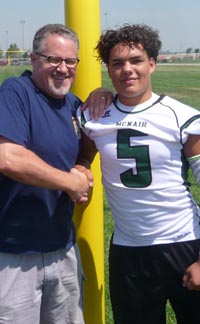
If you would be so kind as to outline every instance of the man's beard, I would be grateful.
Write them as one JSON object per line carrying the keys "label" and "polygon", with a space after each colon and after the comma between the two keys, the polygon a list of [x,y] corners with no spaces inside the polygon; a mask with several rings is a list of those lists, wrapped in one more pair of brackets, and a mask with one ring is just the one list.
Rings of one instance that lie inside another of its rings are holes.
{"label": "man's beard", "polygon": [[71,82],[69,83],[67,84],[69,85],[58,87],[60,88],[56,88],[54,85],[50,84],[49,85],[49,89],[52,94],[56,97],[62,97],[66,95],[70,90],[71,86]]}

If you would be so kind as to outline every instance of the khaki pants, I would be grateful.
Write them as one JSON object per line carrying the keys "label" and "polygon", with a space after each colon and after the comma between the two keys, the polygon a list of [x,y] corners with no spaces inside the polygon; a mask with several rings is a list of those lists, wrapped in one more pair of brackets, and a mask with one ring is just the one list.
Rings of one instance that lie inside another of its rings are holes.
{"label": "khaki pants", "polygon": [[83,309],[83,274],[79,252],[77,246],[73,246],[69,251],[62,249],[49,253],[27,254],[14,254],[0,253],[0,324],[84,324],[82,309]]}

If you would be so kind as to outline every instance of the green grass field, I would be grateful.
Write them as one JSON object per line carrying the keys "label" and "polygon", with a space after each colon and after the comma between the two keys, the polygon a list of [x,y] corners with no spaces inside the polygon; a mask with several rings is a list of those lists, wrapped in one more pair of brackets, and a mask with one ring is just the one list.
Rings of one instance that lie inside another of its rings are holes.
{"label": "green grass field", "polygon": [[[194,64],[195,65],[169,64],[161,64],[157,66],[156,72],[152,75],[153,85],[153,91],[159,94],[165,94],[173,97],[200,110],[200,97],[199,93],[200,83],[200,65]],[[113,223],[109,207],[106,196],[104,196],[104,229],[105,251],[105,287],[106,309],[106,324],[113,324],[111,308],[109,299],[108,282],[108,266],[107,261],[109,242],[113,227]],[[0,67],[0,85],[4,79],[10,76],[18,76],[26,67]],[[200,190],[196,184],[191,174],[190,175],[190,179],[193,196],[200,205]],[[176,320],[170,305],[167,305],[167,324],[176,324]],[[103,68],[102,75],[102,82],[104,87],[113,87],[108,77],[107,73]],[[30,68],[30,66],[26,68]]]}

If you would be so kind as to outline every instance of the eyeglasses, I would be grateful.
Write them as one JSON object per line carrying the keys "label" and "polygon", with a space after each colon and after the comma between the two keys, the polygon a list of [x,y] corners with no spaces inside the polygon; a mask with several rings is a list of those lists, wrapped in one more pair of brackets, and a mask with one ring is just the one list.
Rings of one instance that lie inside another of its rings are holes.
{"label": "eyeglasses", "polygon": [[49,56],[36,52],[36,54],[40,56],[45,58],[52,67],[57,67],[62,64],[63,60],[64,61],[67,67],[71,68],[75,68],[79,62],[80,60],[77,58],[68,58],[64,59],[60,57],[50,56]]}

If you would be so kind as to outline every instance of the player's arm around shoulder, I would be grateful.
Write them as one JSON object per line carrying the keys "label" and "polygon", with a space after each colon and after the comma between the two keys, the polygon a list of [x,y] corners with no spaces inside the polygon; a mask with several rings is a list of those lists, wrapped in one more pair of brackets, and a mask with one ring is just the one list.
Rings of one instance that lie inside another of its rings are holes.
{"label": "player's arm around shoulder", "polygon": [[81,111],[86,111],[86,109],[89,109],[89,116],[95,120],[97,120],[102,116],[104,115],[104,112],[107,107],[112,103],[114,96],[114,94],[110,89],[106,88],[98,88],[92,91],[91,91],[87,98],[83,104],[81,108]]}

